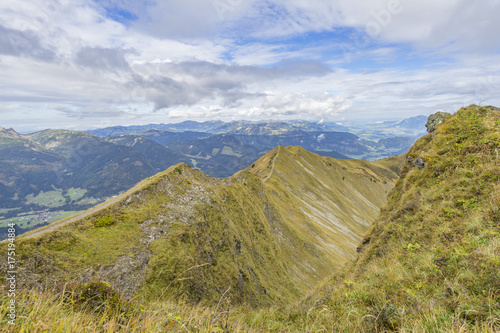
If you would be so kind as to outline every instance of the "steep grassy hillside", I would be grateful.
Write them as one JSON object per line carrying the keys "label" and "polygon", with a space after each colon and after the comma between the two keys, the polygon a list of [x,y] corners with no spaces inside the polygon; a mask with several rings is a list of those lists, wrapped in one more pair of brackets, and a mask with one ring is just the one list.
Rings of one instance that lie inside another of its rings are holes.
{"label": "steep grassy hillside", "polygon": [[245,304],[252,307],[287,304],[300,298],[355,254],[355,249],[365,231],[375,219],[398,175],[401,158],[394,158],[378,162],[336,160],[310,153],[298,147],[278,147],[257,161],[249,168],[221,181],[181,163],[147,180],[133,189],[119,202],[89,217],[34,238],[25,237],[18,240],[19,271],[18,282],[25,287],[52,287],[58,283],[70,281],[74,283],[104,280],[126,296],[135,295],[145,300],[183,299],[191,303],[215,305],[223,295],[230,297],[232,304]]}
{"label": "steep grassy hillside", "polygon": [[439,332],[500,331],[500,113],[493,109],[473,105],[450,116],[432,133],[421,138],[406,155],[407,162],[401,177],[383,209],[380,217],[363,240],[360,254],[356,261],[302,304],[306,310],[315,313],[315,328],[323,327],[336,331],[373,331],[394,330],[418,332]]}

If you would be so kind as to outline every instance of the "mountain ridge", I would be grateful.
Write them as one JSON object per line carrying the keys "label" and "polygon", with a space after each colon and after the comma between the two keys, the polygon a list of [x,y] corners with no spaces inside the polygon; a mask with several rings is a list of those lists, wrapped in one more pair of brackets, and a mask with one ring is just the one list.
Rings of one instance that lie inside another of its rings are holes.
{"label": "mountain ridge", "polygon": [[[67,130],[48,129],[30,134],[20,134],[12,130],[3,130],[0,135],[0,152],[4,158],[1,163],[0,184],[0,237],[6,238],[7,223],[14,222],[21,227],[20,233],[45,225],[53,220],[88,208],[128,189],[141,179],[152,175],[180,162],[189,164],[212,176],[220,178],[228,177],[250,165],[268,151],[277,146],[299,145],[320,155],[349,160],[348,155],[355,155],[359,158],[367,154],[390,155],[394,151],[403,152],[410,141],[405,140],[401,145],[387,144],[378,144],[359,139],[356,135],[342,132],[314,131],[303,131],[323,128],[327,129],[333,126],[297,121],[286,123],[279,122],[253,124],[258,132],[285,133],[277,135],[218,134],[188,132],[166,132],[147,126],[148,131],[139,135],[129,135],[101,138],[91,133]],[[208,122],[195,125],[206,130],[211,127],[222,125],[218,122]],[[236,130],[247,122],[232,122],[227,129]],[[180,125],[179,129],[190,127],[192,123]]]}
{"label": "mountain ridge", "polygon": [[396,167],[401,160],[397,158],[382,162],[350,161],[336,160],[310,153],[298,147],[277,147],[245,170],[223,180],[212,178],[185,164],[179,164],[142,182],[126,194],[89,216],[33,238],[28,234],[20,239],[22,251],[20,262],[24,265],[35,256],[37,261],[47,263],[38,267],[28,266],[20,275],[19,280],[23,286],[47,286],[60,279],[90,281],[97,276],[107,279],[114,287],[129,296],[139,293],[148,299],[160,293],[170,297],[211,304],[219,299],[222,292],[221,286],[231,286],[229,294],[236,303],[245,303],[254,306],[275,304],[296,300],[314,285],[316,280],[326,278],[333,267],[338,267],[355,253],[355,246],[377,214],[384,197],[397,177],[396,173],[382,164],[387,163]]}

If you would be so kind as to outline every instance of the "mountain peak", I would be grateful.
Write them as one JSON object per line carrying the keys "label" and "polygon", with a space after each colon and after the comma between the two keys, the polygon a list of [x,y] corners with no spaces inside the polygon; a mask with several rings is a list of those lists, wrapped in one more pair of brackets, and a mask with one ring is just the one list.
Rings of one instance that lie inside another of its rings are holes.
{"label": "mountain peak", "polygon": [[16,138],[17,139],[22,137],[23,136],[18,133],[12,128],[7,129],[2,127],[0,127],[0,135],[4,137]]}

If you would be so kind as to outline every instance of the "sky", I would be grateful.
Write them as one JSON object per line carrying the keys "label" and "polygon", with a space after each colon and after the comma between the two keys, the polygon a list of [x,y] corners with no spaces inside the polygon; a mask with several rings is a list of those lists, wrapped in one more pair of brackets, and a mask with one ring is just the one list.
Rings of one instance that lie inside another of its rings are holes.
{"label": "sky", "polygon": [[500,0],[175,0],[1,0],[0,8],[0,126],[28,132],[49,128],[89,129],[118,125],[179,122],[185,120],[278,120],[297,119],[340,122],[354,120],[398,119],[419,115],[427,115],[440,110],[453,112],[469,104],[500,105]]}

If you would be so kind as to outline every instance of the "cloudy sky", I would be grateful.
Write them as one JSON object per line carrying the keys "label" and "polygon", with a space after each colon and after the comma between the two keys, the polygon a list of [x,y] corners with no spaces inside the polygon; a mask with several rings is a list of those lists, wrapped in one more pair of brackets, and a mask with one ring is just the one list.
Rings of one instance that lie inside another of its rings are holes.
{"label": "cloudy sky", "polygon": [[184,120],[282,119],[343,120],[401,118],[443,110],[452,112],[467,104],[500,105],[500,0],[188,0],[1,0],[0,8],[0,125],[24,132],[47,128],[87,129],[116,125],[176,122]]}

